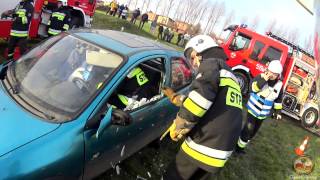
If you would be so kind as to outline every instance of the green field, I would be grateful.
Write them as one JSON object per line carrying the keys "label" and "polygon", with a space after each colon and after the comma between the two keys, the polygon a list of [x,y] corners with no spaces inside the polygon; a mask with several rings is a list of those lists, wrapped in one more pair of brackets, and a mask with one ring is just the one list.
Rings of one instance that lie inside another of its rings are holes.
{"label": "green field", "polygon": [[[293,177],[297,179],[320,179],[320,138],[302,128],[299,123],[288,118],[278,122],[278,127],[273,126],[275,120],[267,120],[262,126],[256,137],[250,143],[247,149],[247,154],[240,156],[232,156],[222,171],[216,176],[210,179],[224,179],[237,180],[241,178],[244,180],[254,180],[273,179],[278,180],[289,179]],[[115,168],[108,171],[96,179],[102,180],[105,179],[140,179],[160,179],[167,166],[174,158],[175,154],[178,150],[179,144],[173,142],[166,138],[160,145],[160,148],[147,147],[119,164],[120,169],[120,174],[117,173]],[[127,21],[106,15],[98,11],[94,17],[94,28],[120,30],[123,26],[125,31],[147,37],[152,39],[156,39],[155,35],[149,33],[150,24],[146,25],[142,31],[137,28],[138,24],[132,25]],[[299,146],[303,139],[307,135],[311,137],[306,153],[312,157],[316,165],[312,174],[308,176],[300,176],[294,172],[292,162],[295,158],[294,149]],[[4,41],[0,41],[0,52],[2,55],[6,46]],[[161,42],[181,50],[183,49],[176,46],[162,41]],[[174,38],[173,42],[177,42]]]}

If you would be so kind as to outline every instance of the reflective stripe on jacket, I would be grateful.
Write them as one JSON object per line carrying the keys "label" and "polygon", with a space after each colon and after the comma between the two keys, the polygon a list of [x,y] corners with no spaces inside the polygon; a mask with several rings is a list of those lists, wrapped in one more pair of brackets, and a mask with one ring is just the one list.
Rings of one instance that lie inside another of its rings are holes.
{"label": "reflective stripe on jacket", "polygon": [[140,67],[137,67],[135,68],[126,76],[130,79],[134,77],[136,77],[137,82],[139,85],[140,86],[141,86],[148,82],[149,81],[144,72]]}
{"label": "reflective stripe on jacket", "polygon": [[261,89],[260,89],[257,82],[261,76],[259,76],[253,80],[252,87],[252,92],[250,93],[250,97],[247,104],[248,112],[254,116],[259,119],[265,119],[270,115],[272,107],[275,105],[274,108],[277,109],[281,109],[282,107],[281,103],[276,103],[274,104],[274,102],[279,96],[281,92],[282,86],[282,81],[278,80],[273,87],[270,87],[266,81]]}
{"label": "reflective stripe on jacket", "polygon": [[71,20],[71,15],[69,10],[64,7],[62,7],[53,12],[50,18],[50,20],[48,24],[49,26],[48,33],[52,35],[56,35],[62,32],[62,31],[66,31],[69,29],[69,25]]}
{"label": "reflective stripe on jacket", "polygon": [[27,37],[28,35],[29,27],[33,13],[34,10],[33,3],[32,3],[28,1],[23,1],[21,2],[20,2],[18,6],[17,6],[13,15],[13,21],[10,33],[11,36],[18,37]]}

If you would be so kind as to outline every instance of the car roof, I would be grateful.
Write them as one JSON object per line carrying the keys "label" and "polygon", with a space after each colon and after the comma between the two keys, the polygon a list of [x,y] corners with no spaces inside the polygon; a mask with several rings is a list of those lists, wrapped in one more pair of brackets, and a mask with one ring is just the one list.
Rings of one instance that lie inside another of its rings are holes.
{"label": "car roof", "polygon": [[165,45],[150,39],[136,35],[124,32],[117,31],[111,30],[89,29],[80,29],[75,31],[70,31],[70,33],[75,35],[87,41],[91,42],[100,46],[104,48],[109,49],[122,55],[129,56],[141,52],[141,51],[154,50],[177,51],[173,48]]}

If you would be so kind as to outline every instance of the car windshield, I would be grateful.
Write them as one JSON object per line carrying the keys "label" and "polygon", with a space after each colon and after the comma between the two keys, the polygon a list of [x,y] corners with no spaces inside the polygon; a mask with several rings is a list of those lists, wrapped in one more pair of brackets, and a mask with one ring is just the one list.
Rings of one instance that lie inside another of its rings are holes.
{"label": "car windshield", "polygon": [[43,112],[48,112],[68,118],[65,120],[70,120],[76,116],[95,95],[104,84],[113,71],[122,64],[123,58],[119,55],[82,40],[71,35],[64,34],[50,39],[28,53],[10,67],[12,78],[15,83],[15,87],[18,87],[18,95],[30,104]]}

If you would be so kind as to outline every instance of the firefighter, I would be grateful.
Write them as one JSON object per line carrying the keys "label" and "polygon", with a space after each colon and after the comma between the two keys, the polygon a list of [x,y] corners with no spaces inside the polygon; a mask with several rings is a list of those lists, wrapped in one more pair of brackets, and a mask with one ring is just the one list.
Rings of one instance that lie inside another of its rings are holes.
{"label": "firefighter", "polygon": [[226,56],[222,48],[220,48],[210,36],[204,35],[198,35],[193,38],[186,44],[185,55],[191,62],[194,67],[198,69],[198,73],[195,79],[191,84],[190,91],[187,97],[175,93],[169,88],[163,89],[163,93],[176,105],[181,105],[180,109],[175,119],[169,129],[170,136],[173,141],[177,141],[185,137],[185,139],[176,157],[174,162],[170,164],[164,176],[164,180],[181,179],[200,179],[208,177],[210,173],[215,174],[223,167],[232,153],[236,144],[241,131],[242,117],[242,97],[240,87],[235,76],[225,62]]}
{"label": "firefighter", "polygon": [[132,98],[137,101],[141,100],[142,98],[146,98],[148,99],[152,97],[150,89],[151,87],[148,88],[149,84],[149,79],[146,73],[138,66],[137,66],[128,74],[124,80],[119,86],[120,88],[110,97],[109,102],[111,104],[115,107],[120,109],[124,109],[128,106],[130,102],[129,99]]}
{"label": "firefighter", "polygon": [[274,60],[269,63],[267,70],[263,73],[254,78],[251,87],[251,91],[249,99],[247,105],[248,110],[248,114],[247,121],[242,131],[239,139],[237,145],[236,152],[241,153],[245,153],[244,150],[245,147],[248,143],[255,135],[263,122],[269,115],[273,114],[277,120],[281,119],[282,99],[282,86],[283,84],[280,78],[283,68],[279,60]]}
{"label": "firefighter", "polygon": [[70,11],[67,6],[67,0],[59,0],[57,9],[52,12],[49,23],[48,34],[49,36],[53,36],[58,34],[62,32],[62,31],[66,31],[69,29],[69,25],[71,20],[71,15]]}
{"label": "firefighter", "polygon": [[10,33],[10,36],[8,44],[8,60],[13,59],[14,51],[17,46],[20,48],[20,54],[23,54],[26,50],[28,34],[29,34],[29,27],[33,13],[34,9],[33,0],[22,0],[12,12],[13,21],[12,26]]}

